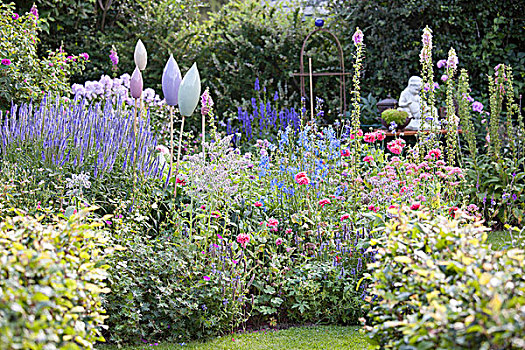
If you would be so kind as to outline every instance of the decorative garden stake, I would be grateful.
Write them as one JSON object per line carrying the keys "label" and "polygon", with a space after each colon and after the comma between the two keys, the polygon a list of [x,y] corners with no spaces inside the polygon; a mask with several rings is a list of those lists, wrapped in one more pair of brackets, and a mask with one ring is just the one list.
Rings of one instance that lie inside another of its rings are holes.
{"label": "decorative garden stake", "polygon": [[[137,100],[141,97],[143,89],[143,82],[141,73],[138,67],[136,67],[130,79],[130,90],[131,96],[135,99],[134,110],[134,117],[133,136],[135,140],[134,150],[133,163],[135,165],[138,144],[137,139]],[[135,170],[133,174],[134,179],[133,183],[135,184]]]}
{"label": "decorative garden stake", "polygon": [[131,95],[135,100],[134,126],[134,131],[136,134],[137,130],[137,102],[140,97],[141,97],[143,89],[143,81],[141,73],[139,69],[139,67],[136,67],[130,79],[130,91]]}
{"label": "decorative garden stake", "polygon": [[162,79],[162,88],[166,102],[169,107],[170,115],[170,131],[171,135],[170,148],[170,172],[173,172],[173,156],[174,152],[173,133],[173,107],[178,104],[178,94],[180,85],[182,79],[180,70],[177,63],[173,57],[173,55],[170,55],[163,72]]}
{"label": "decorative garden stake", "polygon": [[[145,47],[141,40],[139,39],[136,45],[134,55],[134,61],[136,65],[141,71],[145,69],[147,64],[147,52]],[[142,99],[140,99],[140,100],[140,108],[142,111],[143,105]]]}
{"label": "decorative garden stake", "polygon": [[[201,92],[200,76],[198,70],[196,63],[194,63],[181,82],[178,93],[178,102],[179,108],[182,118],[179,141],[178,148],[176,171],[175,175],[177,179],[180,162],[180,159],[182,140],[185,117],[191,116],[197,106]],[[176,179],[175,193],[176,195],[177,181]]]}
{"label": "decorative garden stake", "polygon": [[147,52],[145,47],[141,40],[139,39],[136,45],[134,55],[134,60],[136,65],[140,70],[144,70],[147,64]]}

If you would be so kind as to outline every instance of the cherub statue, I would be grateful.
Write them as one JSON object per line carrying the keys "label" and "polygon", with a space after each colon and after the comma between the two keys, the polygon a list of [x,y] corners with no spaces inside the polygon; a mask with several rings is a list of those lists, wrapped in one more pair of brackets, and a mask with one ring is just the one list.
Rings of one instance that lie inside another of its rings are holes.
{"label": "cherub statue", "polygon": [[412,119],[405,129],[419,130],[421,123],[421,102],[419,93],[421,89],[422,83],[422,79],[417,76],[412,76],[409,80],[408,85],[402,92],[399,99],[398,106],[398,110],[408,112],[408,118],[412,118]]}
{"label": "cherub statue", "polygon": [[[439,127],[439,122],[437,119],[437,110],[434,106],[432,113],[424,103],[422,104],[421,99],[419,94],[422,86],[422,79],[417,76],[412,76],[409,80],[408,85],[401,93],[398,104],[398,110],[407,112],[409,118],[412,118],[410,122],[405,129],[410,130],[428,129],[436,127]],[[431,124],[428,120],[436,119]],[[426,120],[422,120],[422,110],[423,112],[423,116]]]}

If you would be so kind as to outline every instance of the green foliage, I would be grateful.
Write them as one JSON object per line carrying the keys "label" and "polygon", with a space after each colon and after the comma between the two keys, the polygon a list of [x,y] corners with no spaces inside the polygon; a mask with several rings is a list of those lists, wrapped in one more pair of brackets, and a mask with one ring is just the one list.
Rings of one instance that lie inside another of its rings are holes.
{"label": "green foliage", "polygon": [[87,223],[86,217],[89,211],[85,210],[67,221],[62,218],[47,218],[52,222],[45,224],[41,221],[43,217],[37,219],[17,213],[16,217],[3,217],[0,226],[0,349],[46,349],[50,348],[77,349],[93,349],[93,342],[103,340],[100,332],[105,318],[101,303],[101,294],[109,292],[104,282],[107,276],[106,270],[109,266],[103,263],[110,250],[107,233],[97,230],[98,223]]}
{"label": "green foliage", "polygon": [[67,95],[70,91],[69,79],[72,74],[82,71],[87,59],[79,55],[69,55],[60,48],[54,51],[48,51],[47,56],[41,58],[37,53],[37,46],[41,29],[38,16],[30,13],[20,16],[16,14],[12,4],[8,5],[2,4],[0,8],[1,13],[0,20],[0,59],[10,59],[11,65],[0,64],[0,104],[0,108],[5,108],[13,102],[18,103],[32,99],[38,101],[42,98],[44,93],[51,92],[60,96]]}
{"label": "green foliage", "polygon": [[[299,71],[299,55],[302,43],[308,32],[313,29],[310,23],[302,22],[302,16],[298,9],[294,11],[281,11],[267,6],[256,0],[243,1],[235,0],[226,5],[218,12],[210,15],[210,19],[198,26],[189,29],[188,35],[191,39],[184,54],[176,58],[184,65],[197,61],[201,75],[215,97],[219,115],[223,115],[226,111],[236,113],[238,105],[247,99],[246,91],[253,88],[256,77],[271,91],[279,91],[279,96],[286,97],[281,101],[298,100],[299,80],[291,78],[291,73]],[[313,36],[307,48],[306,55],[314,57],[313,62],[316,70],[327,70],[335,64],[337,57],[332,57],[326,52],[321,52],[327,43],[332,46],[331,40],[324,36]],[[184,35],[171,35],[165,47],[170,50],[177,50],[186,40]],[[331,89],[323,89],[335,93],[329,97],[322,96],[327,101],[339,92],[334,83]],[[305,71],[309,68],[306,62]],[[316,86],[317,91],[322,91]]]}
{"label": "green foliage", "polygon": [[[517,94],[512,78],[512,69],[505,65],[501,64],[494,68],[494,75],[489,76],[490,106],[490,114],[487,118],[485,111],[476,116],[472,116],[466,103],[464,94],[468,92],[468,83],[465,76],[467,72],[462,72],[458,94],[460,116],[468,146],[468,153],[464,152],[464,164],[467,170],[466,177],[468,185],[463,192],[470,196],[470,200],[482,208],[491,226],[497,225],[501,228],[504,224],[522,225],[525,212],[525,138],[525,129],[522,116],[516,101]],[[476,144],[475,134],[476,130],[482,141]]]}
{"label": "green foliage", "polygon": [[476,156],[477,164],[477,171],[472,157],[465,159],[465,163],[469,166],[466,172],[467,187],[463,190],[464,194],[469,195],[472,203],[476,203],[482,210],[488,220],[489,225],[501,227],[505,224],[512,224],[523,225],[525,217],[525,172],[520,168],[512,166],[512,159],[505,157],[502,162],[493,162],[490,156],[486,154]]}
{"label": "green foliage", "polygon": [[381,118],[385,121],[386,125],[390,125],[393,121],[394,122],[399,126],[404,125],[409,114],[405,111],[401,111],[393,109],[388,109],[384,111],[383,111],[381,115]]}
{"label": "green foliage", "polygon": [[368,265],[372,286],[371,293],[377,297],[370,305],[369,318],[371,326],[365,327],[383,348],[444,349],[500,348],[516,349],[525,347],[525,281],[523,267],[525,251],[517,249],[493,253],[485,243],[487,229],[478,221],[472,223],[472,218],[464,217],[457,211],[453,220],[441,216],[433,217],[424,212],[411,213],[401,209],[392,220],[384,224],[385,235],[370,242],[376,250],[379,262]]}
{"label": "green foliage", "polygon": [[339,35],[343,42],[345,53],[349,53],[353,44],[349,35],[359,26],[364,31],[367,56],[365,67],[367,76],[363,87],[364,91],[372,91],[375,95],[384,96],[389,93],[396,97],[403,88],[408,78],[420,71],[419,56],[421,48],[421,31],[427,24],[434,31],[433,50],[435,59],[446,59],[448,50],[453,46],[459,54],[459,67],[467,67],[470,74],[473,91],[484,91],[486,76],[499,63],[504,62],[514,67],[516,80],[520,80],[518,89],[523,90],[525,73],[525,64],[524,39],[522,33],[522,21],[519,14],[524,12],[523,4],[518,2],[481,0],[467,4],[461,0],[445,1],[429,1],[401,0],[385,1],[335,0],[330,2],[334,16],[331,29]]}
{"label": "green foliage", "polygon": [[[102,74],[112,75],[112,66],[109,55],[113,44],[117,50],[120,62],[117,74],[132,73],[135,66],[133,56],[135,44],[139,38],[143,41],[148,51],[148,67],[143,73],[145,87],[149,86],[159,91],[163,68],[171,52],[162,48],[162,44],[169,35],[176,34],[199,19],[200,0],[149,0],[145,1],[119,0],[90,0],[86,1],[66,0],[40,0],[38,4],[42,18],[45,22],[45,33],[42,37],[42,51],[55,46],[57,42],[63,42],[65,49],[78,52],[87,52],[90,56],[90,63],[87,70],[82,76],[78,75],[74,78],[75,82],[83,82],[87,80],[98,80]],[[28,6],[26,1],[14,0],[21,8]],[[192,62],[180,66],[189,67]],[[180,57],[174,52],[176,59]]]}
{"label": "green foliage", "polygon": [[362,304],[361,297],[362,291],[356,288],[358,284],[357,275],[352,275],[351,271],[354,267],[350,261],[346,261],[346,269],[342,270],[329,261],[320,262],[308,261],[295,268],[292,275],[287,278],[283,286],[283,295],[284,301],[283,306],[287,311],[287,318],[294,323],[305,323],[309,322],[331,324],[356,324],[358,319],[363,314],[360,308]]}
{"label": "green foliage", "polygon": [[248,301],[245,297],[247,283],[242,265],[219,258],[220,247],[208,252],[203,237],[195,237],[194,242],[177,233],[155,238],[143,235],[122,225],[119,229],[120,234],[115,237],[126,249],[115,254],[109,263],[111,265],[109,281],[112,292],[106,296],[104,303],[109,315],[109,339],[113,342],[135,342],[140,339],[169,339],[177,342],[206,337],[230,331],[246,319],[246,311],[242,306]]}

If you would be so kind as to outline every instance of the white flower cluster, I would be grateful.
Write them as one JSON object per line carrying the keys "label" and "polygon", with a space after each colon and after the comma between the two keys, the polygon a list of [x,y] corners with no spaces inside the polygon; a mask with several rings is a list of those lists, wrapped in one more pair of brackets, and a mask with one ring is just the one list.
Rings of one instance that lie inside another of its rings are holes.
{"label": "white flower cluster", "polygon": [[65,195],[72,196],[76,195],[80,193],[81,195],[83,188],[89,189],[91,185],[90,181],[89,180],[89,175],[86,173],[82,172],[77,175],[78,174],[72,174],[71,178],[67,178],[66,181],[66,188],[71,189]]}

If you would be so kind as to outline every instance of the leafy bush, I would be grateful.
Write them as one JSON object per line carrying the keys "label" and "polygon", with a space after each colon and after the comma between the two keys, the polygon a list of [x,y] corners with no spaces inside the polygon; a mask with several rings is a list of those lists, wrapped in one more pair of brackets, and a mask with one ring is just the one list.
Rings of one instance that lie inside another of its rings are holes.
{"label": "leafy bush", "polygon": [[394,121],[397,126],[401,126],[405,124],[408,113],[405,111],[400,111],[393,109],[388,109],[384,111],[383,111],[381,115],[381,117],[387,125],[391,125],[392,121],[393,123]]}
{"label": "leafy bush", "polygon": [[[117,50],[120,60],[116,74],[131,74],[135,67],[133,56],[135,44],[139,38],[143,41],[148,51],[148,67],[143,73],[145,84],[159,90],[154,84],[160,84],[162,71],[169,56],[168,51],[159,48],[161,43],[171,34],[180,33],[182,28],[191,25],[200,18],[199,9],[203,2],[199,0],[150,0],[137,2],[132,0],[98,1],[93,0],[79,2],[75,0],[40,0],[38,3],[44,28],[41,46],[42,51],[53,48],[57,42],[63,42],[65,50],[87,52],[90,56],[90,62],[85,73],[73,77],[76,83],[98,79],[103,75],[111,75],[113,71],[109,55],[113,45]],[[31,4],[24,0],[13,0],[19,8],[26,9]],[[178,50],[173,54],[177,59],[181,56],[176,54]],[[187,68],[192,65],[188,61]]]}
{"label": "leafy bush", "polygon": [[110,266],[103,264],[110,251],[107,234],[97,230],[98,223],[86,223],[87,210],[82,212],[68,220],[54,218],[50,224],[44,224],[37,219],[19,214],[14,217],[5,217],[0,224],[0,349],[46,349],[56,348],[79,349],[92,349],[94,341],[102,341],[101,330],[105,318],[101,303],[101,294],[109,292],[104,282],[107,276],[106,269]]}
{"label": "leafy bush", "polygon": [[54,51],[48,51],[47,57],[40,58],[37,52],[37,45],[41,28],[37,9],[34,5],[31,11],[21,16],[15,12],[12,5],[0,4],[0,34],[3,38],[0,42],[0,83],[2,87],[0,91],[0,109],[6,108],[13,102],[18,103],[32,99],[39,102],[45,93],[52,92],[59,95],[66,95],[70,92],[69,79],[72,74],[82,71],[89,56],[83,54],[70,56],[61,48]]}
{"label": "leafy bush", "polygon": [[238,252],[233,248],[225,245],[223,241],[210,237],[207,241],[201,236],[193,236],[194,241],[183,236],[179,232],[154,238],[140,234],[122,226],[117,240],[128,249],[115,254],[109,263],[111,265],[109,281],[112,292],[106,296],[104,304],[109,314],[109,339],[114,342],[136,342],[141,339],[154,340],[168,339],[180,342],[195,338],[207,337],[232,330],[248,318],[244,307],[248,300],[245,296],[247,291],[246,269],[241,258],[236,257]]}
{"label": "leafy bush", "polygon": [[441,216],[433,217],[426,211],[412,212],[402,208],[391,212],[393,219],[383,224],[385,234],[371,241],[371,246],[376,249],[378,261],[368,265],[370,282],[369,326],[365,327],[383,348],[444,349],[500,348],[516,349],[525,347],[525,281],[523,267],[525,251],[517,249],[493,253],[485,243],[487,230],[480,222],[456,212],[456,220]]}
{"label": "leafy bush", "polygon": [[[329,2],[334,17],[331,22],[331,28],[339,35],[346,53],[351,52],[353,44],[349,35],[357,26],[363,29],[366,39],[366,49],[368,58],[365,62],[366,84],[362,89],[371,91],[377,96],[385,96],[389,93],[398,97],[410,76],[419,71],[419,55],[421,47],[421,29],[428,24],[434,31],[434,53],[439,59],[447,57],[448,50],[452,47],[461,54],[460,65],[468,67],[472,81],[473,91],[478,91],[486,96],[485,83],[486,75],[496,65],[504,61],[514,67],[516,80],[525,76],[525,64],[524,39],[521,34],[519,14],[523,12],[523,6],[517,2],[483,0],[467,4],[460,1],[431,1],[427,2],[396,0],[383,2],[352,0],[335,0]],[[523,90],[524,80],[519,82],[519,91]]]}

